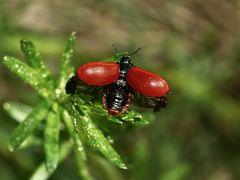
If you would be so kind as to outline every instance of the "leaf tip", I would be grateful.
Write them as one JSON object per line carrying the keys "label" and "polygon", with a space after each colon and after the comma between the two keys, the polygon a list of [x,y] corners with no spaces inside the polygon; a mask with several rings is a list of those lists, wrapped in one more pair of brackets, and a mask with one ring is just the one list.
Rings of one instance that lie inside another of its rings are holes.
{"label": "leaf tip", "polygon": [[10,106],[10,104],[9,103],[5,103],[3,104],[3,108],[5,111],[9,110]]}
{"label": "leaf tip", "polygon": [[69,37],[69,41],[73,43],[72,47],[75,43],[76,39],[76,32],[75,31],[71,33]]}
{"label": "leaf tip", "polygon": [[15,150],[15,149],[10,142],[9,144],[8,142],[8,148],[10,152],[14,152]]}
{"label": "leaf tip", "polygon": [[76,31],[73,31],[71,34],[71,36],[76,36]]}
{"label": "leaf tip", "polygon": [[33,45],[32,41],[28,40],[29,39],[24,39],[24,38],[20,40],[20,44],[23,45]]}
{"label": "leaf tip", "polygon": [[123,162],[119,164],[119,167],[122,169],[128,169],[125,163],[123,163]]}
{"label": "leaf tip", "polygon": [[21,39],[20,41],[20,45],[22,52],[26,53],[28,50],[34,48],[33,42],[29,40],[25,39]]}
{"label": "leaf tip", "polygon": [[27,44],[28,41],[25,39],[21,39],[20,41],[20,45],[22,49],[26,48]]}
{"label": "leaf tip", "polygon": [[5,62],[9,60],[9,56],[4,56],[3,58],[3,62]]}
{"label": "leaf tip", "polygon": [[49,163],[45,163],[45,166],[48,173],[53,173],[57,167],[57,164]]}
{"label": "leaf tip", "polygon": [[27,44],[25,43],[29,40],[25,39],[21,39],[20,42],[20,44]]}

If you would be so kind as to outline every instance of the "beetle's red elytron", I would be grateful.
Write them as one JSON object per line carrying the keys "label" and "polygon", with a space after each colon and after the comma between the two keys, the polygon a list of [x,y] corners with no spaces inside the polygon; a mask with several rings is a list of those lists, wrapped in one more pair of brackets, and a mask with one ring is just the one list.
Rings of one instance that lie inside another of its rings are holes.
{"label": "beetle's red elytron", "polygon": [[66,85],[66,94],[75,94],[79,82],[80,83],[86,83],[87,86],[99,86],[103,87],[103,95],[102,99],[104,108],[112,115],[116,116],[127,111],[130,105],[131,101],[137,105],[149,108],[153,108],[155,112],[163,108],[167,105],[167,100],[165,96],[170,92],[170,88],[167,82],[161,77],[155,74],[134,66],[131,62],[130,56],[122,56],[117,63],[109,62],[92,62],[84,64],[77,69],[75,76],[69,79]]}
{"label": "beetle's red elytron", "polygon": [[76,73],[79,79],[90,85],[96,85],[101,86],[110,84],[117,80],[119,75],[120,70],[119,65],[115,63],[101,62],[92,62],[84,64],[78,68]]}

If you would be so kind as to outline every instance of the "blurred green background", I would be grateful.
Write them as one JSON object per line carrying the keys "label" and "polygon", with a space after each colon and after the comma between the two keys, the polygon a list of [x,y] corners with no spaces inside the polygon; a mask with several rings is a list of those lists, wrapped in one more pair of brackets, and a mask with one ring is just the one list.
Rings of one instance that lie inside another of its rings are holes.
{"label": "blurred green background", "polygon": [[[154,114],[148,110],[138,108],[145,116],[153,121],[149,126],[119,132],[114,134],[115,146],[129,166],[129,170],[120,170],[109,165],[107,161],[98,157],[89,159],[90,170],[96,179],[136,179],[183,180],[187,179],[228,180],[240,179],[240,78],[240,38],[239,34],[240,16],[240,0],[211,0],[207,1],[195,0],[170,1],[166,0],[118,0],[114,1],[108,0],[72,0],[68,1],[60,0],[0,0],[0,58],[7,54],[23,59],[19,45],[20,38],[26,38],[32,40],[43,55],[51,70],[55,72],[60,57],[67,37],[72,31],[77,31],[77,37],[78,41],[74,58],[75,67],[85,62],[102,60],[113,55],[111,44],[115,43],[120,50],[127,51],[132,51],[139,47],[144,48],[133,57],[134,64],[165,77],[171,86],[173,94],[168,97],[169,105],[164,111]],[[11,118],[2,108],[4,101],[16,101],[35,106],[40,99],[33,90],[16,76],[11,73],[0,62],[0,179],[9,180],[27,179],[38,165],[44,158],[43,149],[41,145],[11,153],[7,148],[7,141],[11,133],[18,123]],[[50,179],[79,179],[74,162],[74,156],[70,156],[66,161],[61,164]]]}

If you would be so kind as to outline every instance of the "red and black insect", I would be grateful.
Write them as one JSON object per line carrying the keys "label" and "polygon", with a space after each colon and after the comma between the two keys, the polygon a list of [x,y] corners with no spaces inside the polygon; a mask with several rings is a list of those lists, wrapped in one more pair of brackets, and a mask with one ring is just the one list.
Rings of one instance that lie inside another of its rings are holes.
{"label": "red and black insect", "polygon": [[103,95],[102,99],[104,108],[112,115],[116,116],[127,111],[132,101],[136,105],[143,107],[149,108],[153,108],[154,112],[158,111],[163,108],[167,106],[167,100],[165,96],[170,92],[170,88],[167,82],[161,77],[155,74],[134,66],[131,62],[130,55],[134,54],[141,49],[139,48],[134,52],[129,55],[123,55],[117,63],[109,62],[92,62],[84,64],[78,68],[75,75],[71,78],[68,81],[65,88],[67,94],[73,94],[77,91],[79,92],[90,93],[91,90],[89,89],[78,88],[78,84],[86,84],[86,86],[94,87],[98,88],[99,87],[103,88]]}

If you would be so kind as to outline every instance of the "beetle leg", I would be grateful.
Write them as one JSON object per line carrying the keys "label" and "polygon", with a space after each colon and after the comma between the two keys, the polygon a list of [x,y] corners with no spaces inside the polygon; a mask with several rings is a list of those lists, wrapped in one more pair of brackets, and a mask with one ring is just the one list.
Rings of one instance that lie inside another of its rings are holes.
{"label": "beetle leg", "polygon": [[159,97],[155,99],[156,101],[155,102],[155,106],[153,108],[154,113],[155,112],[159,112],[159,111],[167,106],[167,98],[164,96],[160,97]]}
{"label": "beetle leg", "polygon": [[153,108],[154,113],[159,111],[167,106],[167,98],[164,96],[156,97],[152,97],[146,96],[136,92],[133,92],[133,97],[132,95],[133,100],[133,104],[139,106],[139,107],[148,108]]}
{"label": "beetle leg", "polygon": [[102,100],[104,109],[107,109],[106,94],[104,93],[103,97],[102,95]]}

